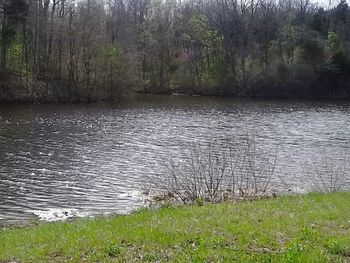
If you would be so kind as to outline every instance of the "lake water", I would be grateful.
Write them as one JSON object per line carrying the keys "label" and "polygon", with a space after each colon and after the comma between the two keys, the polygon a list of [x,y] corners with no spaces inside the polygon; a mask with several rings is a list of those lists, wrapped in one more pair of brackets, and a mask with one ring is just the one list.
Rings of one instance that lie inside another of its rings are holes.
{"label": "lake water", "polygon": [[269,151],[278,151],[278,157],[275,172],[284,181],[289,183],[293,191],[306,191],[313,189],[315,174],[322,173],[326,174],[335,169],[332,165],[344,168],[342,187],[346,189],[349,183],[345,160],[350,148],[350,102],[306,101],[276,101],[177,96],[139,96],[121,103],[110,103],[63,105],[0,105],[0,220],[5,223],[38,218],[51,219],[73,215],[80,216],[104,213],[127,213],[143,205],[140,193],[151,176],[161,168],[159,164],[165,162],[164,156],[177,158],[179,146],[187,143],[226,139],[238,140],[246,135],[253,136],[261,147]]}

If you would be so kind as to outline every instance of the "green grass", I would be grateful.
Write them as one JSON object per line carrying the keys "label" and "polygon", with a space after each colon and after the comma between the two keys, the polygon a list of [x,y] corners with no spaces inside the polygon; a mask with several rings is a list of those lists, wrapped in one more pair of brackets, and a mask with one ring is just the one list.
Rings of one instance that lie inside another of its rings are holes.
{"label": "green grass", "polygon": [[81,219],[71,222],[43,224],[38,226],[0,230],[0,262],[82,262],[128,262],[132,261],[149,262],[159,261],[180,262],[350,262],[350,193],[336,193],[332,194],[311,194],[232,204],[228,203],[202,206],[168,207],[155,211],[143,210],[131,215],[105,218]]}

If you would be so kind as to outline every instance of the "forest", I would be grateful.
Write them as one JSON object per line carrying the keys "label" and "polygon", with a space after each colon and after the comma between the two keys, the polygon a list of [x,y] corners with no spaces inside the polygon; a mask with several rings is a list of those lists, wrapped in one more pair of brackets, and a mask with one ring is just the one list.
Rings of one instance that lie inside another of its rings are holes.
{"label": "forest", "polygon": [[1,24],[0,55],[0,101],[31,101],[35,102],[78,101],[90,101],[118,99],[135,92],[154,93],[170,93],[246,97],[287,98],[350,98],[350,10],[345,0],[336,4],[322,5],[313,3],[307,0],[118,0],[1,0],[0,5]]}

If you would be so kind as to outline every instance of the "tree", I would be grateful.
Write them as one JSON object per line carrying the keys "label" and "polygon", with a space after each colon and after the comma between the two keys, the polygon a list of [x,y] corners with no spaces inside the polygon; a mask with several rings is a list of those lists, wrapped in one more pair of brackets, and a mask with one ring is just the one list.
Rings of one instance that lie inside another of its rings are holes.
{"label": "tree", "polygon": [[7,53],[8,49],[15,37],[17,30],[17,26],[20,25],[24,26],[25,21],[28,14],[28,7],[27,3],[23,0],[5,0],[0,7],[2,15],[1,24],[1,40],[0,44],[1,50],[1,71],[4,72],[6,71],[7,59]]}
{"label": "tree", "polygon": [[[4,0],[0,4],[1,37],[0,42],[0,70],[7,76],[14,72],[20,73],[24,86],[31,79],[51,84],[55,82],[65,83],[67,92],[74,94],[78,99],[93,100],[101,98],[114,98],[120,90],[150,90],[161,92],[178,89],[182,92],[223,95],[258,96],[293,95],[317,93],[314,89],[330,82],[346,86],[349,80],[350,36],[350,11],[346,2],[341,0],[337,6],[326,9],[320,8],[308,0],[288,0],[284,1],[262,0],[188,0],[182,1],[156,0]],[[332,74],[328,69],[340,69],[341,74]],[[329,76],[330,81],[315,81],[323,79],[322,75]]]}

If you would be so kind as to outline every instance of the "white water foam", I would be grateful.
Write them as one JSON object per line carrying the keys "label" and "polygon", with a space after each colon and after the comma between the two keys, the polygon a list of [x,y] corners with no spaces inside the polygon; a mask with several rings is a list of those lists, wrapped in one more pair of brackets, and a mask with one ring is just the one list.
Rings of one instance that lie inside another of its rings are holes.
{"label": "white water foam", "polygon": [[306,188],[298,187],[299,186],[295,186],[293,187],[292,188],[292,192],[298,194],[305,194],[309,192]]}
{"label": "white water foam", "polygon": [[[139,203],[140,207],[149,207],[152,202],[152,194],[149,192],[147,192],[136,190],[132,191],[131,191],[118,195],[118,197],[123,198],[128,198]],[[128,213],[133,212],[131,211],[135,209],[130,209],[125,212]]]}
{"label": "white water foam", "polygon": [[[87,217],[92,216],[97,214],[79,211],[78,209],[70,208],[49,208],[41,210],[33,210],[27,211],[37,216],[39,220],[51,222],[68,220],[69,218],[82,217]],[[119,214],[128,214],[136,208],[147,206],[147,195],[140,191],[135,190],[133,191],[126,192],[118,195],[119,198],[130,199],[139,203],[139,206],[131,207],[123,212],[119,212]],[[106,212],[102,215],[108,215],[113,214],[110,212]]]}
{"label": "white water foam", "polygon": [[135,190],[133,191],[131,191],[123,193],[118,195],[118,197],[123,198],[130,198],[134,200],[142,201],[145,197],[145,196],[142,192]]}
{"label": "white water foam", "polygon": [[38,210],[30,211],[33,213],[41,220],[50,222],[61,221],[67,220],[68,218],[79,217],[84,217],[89,215],[88,213],[84,213],[78,212],[80,211],[76,209],[56,208],[50,208],[46,210]]}

